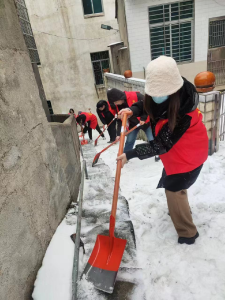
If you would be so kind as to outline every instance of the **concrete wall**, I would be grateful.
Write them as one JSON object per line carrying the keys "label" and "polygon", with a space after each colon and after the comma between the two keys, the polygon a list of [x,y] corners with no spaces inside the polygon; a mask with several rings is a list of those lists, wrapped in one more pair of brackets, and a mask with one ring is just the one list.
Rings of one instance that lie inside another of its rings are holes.
{"label": "concrete wall", "polygon": [[[130,52],[133,75],[135,77],[144,78],[143,68],[146,67],[151,59],[150,40],[150,35],[148,15],[148,7],[165,3],[177,2],[173,0],[126,0],[125,3],[128,32],[128,36]],[[195,22],[194,45],[194,63],[186,63],[178,66],[182,75],[192,82],[197,73],[207,70],[208,33],[209,19],[211,18],[225,15],[225,4],[224,0],[195,0]]]}
{"label": "concrete wall", "polygon": [[[120,74],[122,74],[123,75],[126,70],[130,70],[131,68],[130,56],[129,45],[127,27],[126,15],[125,8],[125,4],[124,0],[118,0],[117,3],[118,8],[117,9],[117,19],[120,32],[121,40],[122,41],[124,42],[124,48],[118,52],[120,68]],[[127,50],[126,48],[127,46]]]}
{"label": "concrete wall", "polygon": [[128,35],[127,28],[127,24],[125,8],[125,4],[124,0],[117,0],[117,7],[118,5],[117,13],[117,17],[119,28],[121,39],[121,41],[123,41],[125,46],[128,47],[129,47]]}
{"label": "concrete wall", "polygon": [[105,30],[101,29],[101,24],[111,25],[114,28],[118,28],[117,21],[115,18],[115,0],[103,0],[104,14],[97,17],[87,18],[83,16],[82,0],[42,0],[36,1],[30,0],[26,0],[26,2],[41,62],[40,72],[47,99],[52,101],[53,110],[56,114],[61,113],[68,113],[70,108],[74,108],[76,112],[80,110],[84,111],[91,107],[92,112],[95,112],[96,103],[98,100],[94,84],[95,83],[93,73],[90,53],[95,52],[110,50],[107,46],[112,43],[120,41],[120,37],[118,32]]}
{"label": "concrete wall", "polygon": [[45,115],[28,53],[21,30],[13,0],[0,0],[0,116],[0,237],[0,299],[15,300],[30,300],[35,278],[52,235],[65,214],[67,206],[70,202],[70,194],[64,172],[62,168],[55,141]]}
{"label": "concrete wall", "polygon": [[119,48],[118,55],[119,60],[120,74],[123,75],[126,70],[130,70],[131,68],[129,57],[129,49],[125,47],[124,47],[120,49]]}
{"label": "concrete wall", "polygon": [[33,70],[37,84],[39,91],[39,95],[42,102],[42,105],[46,115],[48,121],[50,122],[51,120],[50,112],[48,106],[46,97],[43,86],[40,75],[39,70],[37,64],[32,63]]}
{"label": "concrete wall", "polygon": [[118,50],[124,46],[123,42],[122,42],[115,44],[111,46],[110,45],[110,50],[112,59],[113,67],[113,73],[116,74],[121,74],[120,71],[120,66],[118,54]]}
{"label": "concrete wall", "polygon": [[76,123],[74,116],[70,116],[64,123],[50,123],[52,129],[53,135],[55,138],[62,167],[65,173],[67,182],[69,188],[72,201],[76,202],[79,190],[79,187],[81,179],[81,167],[80,163],[79,142]]}

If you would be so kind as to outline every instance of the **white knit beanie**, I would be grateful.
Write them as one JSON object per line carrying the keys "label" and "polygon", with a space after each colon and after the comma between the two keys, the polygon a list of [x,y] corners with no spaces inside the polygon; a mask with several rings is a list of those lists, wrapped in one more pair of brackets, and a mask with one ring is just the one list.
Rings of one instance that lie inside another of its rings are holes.
{"label": "white knit beanie", "polygon": [[173,58],[165,56],[161,56],[156,59],[152,60],[148,65],[146,69],[146,74],[145,93],[153,97],[168,96],[173,94],[180,89],[183,85],[183,80],[179,72],[179,70],[175,61]]}

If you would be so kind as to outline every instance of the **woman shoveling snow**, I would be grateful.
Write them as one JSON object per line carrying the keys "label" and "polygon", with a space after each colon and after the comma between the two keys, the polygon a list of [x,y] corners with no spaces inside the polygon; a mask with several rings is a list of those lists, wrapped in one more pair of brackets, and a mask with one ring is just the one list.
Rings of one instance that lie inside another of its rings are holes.
{"label": "woman shoveling snow", "polygon": [[104,140],[105,138],[105,137],[98,124],[97,118],[94,114],[86,112],[79,112],[77,117],[76,119],[77,123],[81,126],[84,126],[83,133],[85,134],[88,130],[88,133],[89,137],[91,143],[92,141],[92,129],[96,129],[101,135]]}
{"label": "woman shoveling snow", "polygon": [[[122,167],[129,160],[136,157],[142,160],[159,154],[164,166],[162,175],[157,188],[165,188],[168,206],[171,218],[179,237],[177,243],[193,244],[199,235],[196,227],[193,222],[188,201],[187,190],[196,180],[208,155],[208,139],[206,129],[202,121],[202,114],[197,108],[199,98],[194,86],[180,75],[178,68],[174,59],[165,56],[162,56],[150,62],[146,70],[145,99],[132,105],[129,110],[133,111],[133,116],[138,117],[143,113],[143,108],[149,114],[154,137],[154,140],[147,143],[137,145],[135,149],[128,151],[117,158],[117,160],[122,160]],[[123,109],[118,113],[122,115],[126,109]]]}

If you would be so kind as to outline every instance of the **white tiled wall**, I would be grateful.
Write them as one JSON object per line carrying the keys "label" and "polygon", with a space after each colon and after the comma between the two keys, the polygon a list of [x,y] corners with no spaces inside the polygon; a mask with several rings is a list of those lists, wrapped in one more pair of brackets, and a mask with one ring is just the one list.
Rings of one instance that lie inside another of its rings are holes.
{"label": "white tiled wall", "polygon": [[[131,57],[132,71],[137,72],[143,71],[143,67],[146,67],[151,59],[150,46],[150,36],[148,14],[148,7],[166,3],[179,2],[175,0],[125,0],[128,31],[129,44]],[[207,61],[208,39],[208,30],[209,18],[221,16],[225,16],[225,0],[195,0],[195,24],[194,61]]]}

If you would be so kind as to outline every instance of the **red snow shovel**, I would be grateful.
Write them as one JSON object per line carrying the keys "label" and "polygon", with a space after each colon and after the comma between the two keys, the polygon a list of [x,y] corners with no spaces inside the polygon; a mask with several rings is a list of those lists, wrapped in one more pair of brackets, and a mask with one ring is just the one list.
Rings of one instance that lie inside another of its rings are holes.
{"label": "red snow shovel", "polygon": [[95,142],[95,146],[97,146],[98,139],[99,139],[102,134],[103,134],[106,129],[108,129],[108,128],[117,117],[117,115],[115,115],[115,116],[111,121],[110,123],[106,125],[106,126],[100,135],[96,138]]}
{"label": "red snow shovel", "polygon": [[81,142],[81,145],[85,145],[88,144],[88,141],[84,138],[83,127],[81,126],[82,133],[83,139]]}
{"label": "red snow shovel", "polygon": [[[117,140],[113,142],[108,146],[101,151],[102,152],[97,153],[95,157],[94,158],[92,165],[92,167],[94,167],[96,163],[97,163],[99,158],[101,154],[107,150],[112,146],[118,142],[120,140]],[[137,125],[127,132],[125,133],[125,137],[126,136],[134,130],[140,126],[140,124]]]}
{"label": "red snow shovel", "polygon": [[[98,235],[96,241],[94,248],[87,264],[84,271],[87,280],[92,283],[98,289],[108,293],[113,293],[114,286],[117,274],[122,258],[125,248],[126,244],[126,240],[114,237],[115,222],[119,189],[119,183],[120,179],[122,162],[118,160],[115,180],[113,200],[111,214],[110,219],[109,236]],[[124,114],[121,131],[120,140],[119,150],[118,155],[121,155],[123,152],[125,136],[125,131],[127,116],[130,112]]]}

